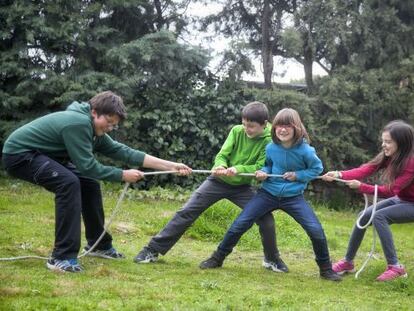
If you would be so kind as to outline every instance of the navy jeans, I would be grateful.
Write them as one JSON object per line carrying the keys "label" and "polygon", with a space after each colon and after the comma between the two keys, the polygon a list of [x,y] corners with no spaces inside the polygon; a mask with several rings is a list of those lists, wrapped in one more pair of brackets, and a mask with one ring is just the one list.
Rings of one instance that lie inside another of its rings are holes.
{"label": "navy jeans", "polygon": [[291,197],[276,197],[261,188],[246,206],[238,217],[233,223],[218,247],[217,251],[219,255],[226,256],[231,253],[243,234],[254,224],[255,220],[268,213],[274,210],[281,209],[296,220],[304,229],[311,240],[317,263],[320,267],[324,267],[330,265],[330,258],[326,238],[322,227],[317,217],[302,195]]}
{"label": "navy jeans", "polygon": [[[162,230],[158,234],[153,237],[148,245],[151,249],[164,255],[170,250],[186,231],[197,219],[202,213],[219,200],[226,199],[243,209],[255,194],[253,188],[249,185],[243,185],[235,186],[224,183],[215,178],[210,176],[202,184],[193,194],[190,199],[174,216]],[[268,213],[257,219],[257,223],[259,227],[265,258],[271,261],[275,261],[279,254],[276,243],[276,238],[274,220],[272,213]]]}
{"label": "navy jeans", "polygon": [[[74,165],[64,160],[58,161],[36,151],[32,151],[13,155],[3,154],[3,162],[6,170],[10,175],[43,187],[49,191],[55,193],[55,242],[52,257],[60,259],[68,259],[77,257],[80,247],[81,223],[81,213],[83,217],[85,226],[85,234],[89,245],[94,244],[104,229],[104,215],[100,185],[96,180],[82,176],[76,169]],[[97,249],[107,249],[112,247],[112,238],[107,232],[97,247]]]}

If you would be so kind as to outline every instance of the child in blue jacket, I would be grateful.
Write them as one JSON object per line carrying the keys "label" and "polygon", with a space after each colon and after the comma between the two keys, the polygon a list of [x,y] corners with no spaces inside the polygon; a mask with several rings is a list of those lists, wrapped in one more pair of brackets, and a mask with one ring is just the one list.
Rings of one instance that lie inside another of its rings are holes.
{"label": "child in blue jacket", "polygon": [[[311,240],[317,263],[320,269],[320,276],[325,279],[339,282],[342,278],[332,270],[326,238],[322,227],[316,215],[304,198],[303,193],[309,181],[318,176],[324,170],[321,161],[316,154],[314,148],[309,145],[309,137],[297,111],[289,108],[285,108],[278,112],[274,119],[272,126],[272,137],[273,143],[269,143],[266,148],[266,166],[256,172],[256,178],[264,181],[261,188],[248,204],[227,232],[221,243],[211,257],[200,264],[200,268],[205,269],[221,267],[226,256],[230,254],[244,233],[251,228],[256,219],[274,210],[281,209],[295,219],[304,229]],[[268,174],[282,175],[282,178],[274,177],[268,178]]]}

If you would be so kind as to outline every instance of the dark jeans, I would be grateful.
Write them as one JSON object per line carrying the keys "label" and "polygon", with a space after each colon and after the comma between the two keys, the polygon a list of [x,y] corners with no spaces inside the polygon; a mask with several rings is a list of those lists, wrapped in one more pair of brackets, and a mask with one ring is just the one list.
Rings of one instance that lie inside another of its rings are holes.
{"label": "dark jeans", "polygon": [[[162,254],[166,253],[170,250],[186,231],[204,211],[218,201],[223,199],[227,199],[238,206],[243,209],[249,200],[253,197],[255,192],[250,185],[233,186],[220,181],[213,177],[208,177],[192,195],[188,202],[181,208],[161,231],[151,239],[148,245],[150,248]],[[273,215],[270,213],[264,214],[257,220],[262,241],[264,253],[267,260],[274,261],[279,254],[276,244],[275,227]]]}
{"label": "dark jeans", "polygon": [[[395,248],[392,234],[390,229],[390,225],[396,223],[407,223],[414,222],[414,202],[403,201],[396,196],[394,196],[378,203],[375,215],[372,222],[377,232],[388,264],[393,265],[398,264],[398,260]],[[363,239],[366,229],[360,229],[356,226],[354,226],[349,243],[345,259],[349,261],[353,260]],[[366,211],[360,223],[363,227],[367,223],[371,216],[373,207],[371,205]]]}
{"label": "dark jeans", "polygon": [[231,226],[217,249],[218,254],[224,257],[231,253],[243,234],[252,226],[255,220],[274,210],[281,209],[296,220],[304,229],[311,240],[317,263],[320,267],[325,267],[330,265],[329,253],[326,238],[323,229],[317,217],[302,195],[291,197],[276,197],[264,190],[259,189],[258,193],[254,196]]}
{"label": "dark jeans", "polygon": [[[55,194],[55,242],[52,257],[59,259],[77,258],[80,248],[81,222],[81,213],[84,220],[86,238],[89,245],[94,244],[104,229],[104,215],[100,185],[96,180],[81,176],[72,163],[55,160],[38,152],[34,151],[11,155],[9,154],[3,154],[3,163],[7,172],[12,176],[41,186]],[[112,237],[107,233],[97,247],[97,249],[107,249],[112,247]]]}

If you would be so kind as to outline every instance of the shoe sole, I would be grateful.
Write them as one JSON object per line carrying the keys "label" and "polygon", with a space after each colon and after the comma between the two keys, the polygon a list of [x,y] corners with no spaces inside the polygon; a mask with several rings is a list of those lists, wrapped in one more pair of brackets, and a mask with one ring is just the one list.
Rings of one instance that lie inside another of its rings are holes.
{"label": "shoe sole", "polygon": [[84,270],[76,271],[67,271],[59,268],[55,266],[48,263],[46,265],[48,269],[54,272],[63,273],[78,273],[83,271]]}
{"label": "shoe sole", "polygon": [[124,257],[113,257],[102,254],[94,253],[92,252],[85,255],[86,256],[97,257],[99,258],[110,259],[117,260],[126,258]]}
{"label": "shoe sole", "polygon": [[354,273],[357,271],[354,269],[350,270],[346,270],[339,272],[334,271],[336,270],[332,270],[335,272],[339,275],[341,275],[341,276],[349,273],[350,274]]}
{"label": "shoe sole", "polygon": [[[119,259],[125,259],[125,257],[113,257],[98,253],[91,251],[93,252],[86,253],[89,251],[84,249],[83,250],[81,255],[84,256],[99,257],[97,258],[112,259],[116,260]],[[88,253],[85,255],[83,254]]]}
{"label": "shoe sole", "polygon": [[49,265],[48,261],[46,265],[48,269],[55,272],[64,273],[69,272],[67,271],[66,271],[55,266],[50,264]]}
{"label": "shoe sole", "polygon": [[409,277],[408,276],[408,273],[405,273],[405,274],[397,276],[397,277],[390,279],[384,280],[380,280],[376,279],[376,281],[381,282],[385,282],[394,280],[400,277],[405,278]]}
{"label": "shoe sole", "polygon": [[265,269],[272,270],[274,272],[282,273],[286,273],[289,271],[284,271],[276,268],[272,265],[268,263],[264,262],[263,261],[262,265]]}
{"label": "shoe sole", "polygon": [[143,260],[138,260],[135,258],[134,257],[134,262],[140,264],[146,264],[158,261],[158,258],[151,258]]}

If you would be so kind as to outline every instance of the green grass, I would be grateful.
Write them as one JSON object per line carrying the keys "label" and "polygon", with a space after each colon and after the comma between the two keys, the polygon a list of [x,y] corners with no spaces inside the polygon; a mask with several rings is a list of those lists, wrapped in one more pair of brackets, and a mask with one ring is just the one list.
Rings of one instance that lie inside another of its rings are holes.
{"label": "green grass", "polygon": [[[0,310],[276,310],[411,310],[414,291],[413,276],[387,283],[376,283],[374,278],[386,268],[380,245],[376,246],[379,260],[372,260],[357,281],[351,275],[339,283],[320,280],[309,240],[301,228],[285,214],[277,212],[276,216],[279,247],[283,258],[291,270],[288,274],[271,273],[261,267],[262,252],[257,227],[249,231],[221,269],[203,271],[198,268],[199,262],[208,257],[215,248],[239,210],[229,203],[224,201],[209,209],[184,236],[170,252],[157,263],[148,265],[138,265],[132,262],[133,257],[170,218],[183,203],[173,199],[174,193],[158,189],[148,192],[130,190],[111,228],[116,247],[127,255],[127,259],[118,261],[85,257],[80,261],[86,270],[82,274],[59,274],[47,270],[43,260],[26,260],[0,263]],[[40,188],[14,180],[0,179],[0,257],[27,255],[49,256],[54,236],[54,209],[53,196]],[[341,258],[345,252],[348,239],[356,212],[336,212],[317,205],[316,211],[325,229],[333,259]],[[414,245],[413,224],[397,225],[392,228],[399,256],[410,274],[414,271]],[[122,188],[104,185],[106,215],[109,216]],[[371,247],[372,235],[369,229],[356,261],[360,265]],[[186,197],[187,193],[179,193],[181,201]]]}

